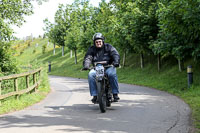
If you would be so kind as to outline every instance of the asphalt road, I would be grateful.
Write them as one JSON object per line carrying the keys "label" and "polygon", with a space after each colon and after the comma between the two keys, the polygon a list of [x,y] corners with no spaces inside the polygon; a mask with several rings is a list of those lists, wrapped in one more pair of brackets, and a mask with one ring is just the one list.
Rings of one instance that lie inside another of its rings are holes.
{"label": "asphalt road", "polygon": [[124,84],[120,84],[120,95],[121,100],[117,103],[113,103],[106,113],[101,113],[98,106],[91,103],[91,98],[89,94],[88,85],[87,80],[63,77],[49,76],[52,92],[48,95],[46,99],[39,103],[20,111],[15,112],[0,116],[0,133],[66,133],[70,132],[75,133],[188,133],[190,129],[190,108],[183,101],[176,97],[164,92],[149,88],[138,86]]}

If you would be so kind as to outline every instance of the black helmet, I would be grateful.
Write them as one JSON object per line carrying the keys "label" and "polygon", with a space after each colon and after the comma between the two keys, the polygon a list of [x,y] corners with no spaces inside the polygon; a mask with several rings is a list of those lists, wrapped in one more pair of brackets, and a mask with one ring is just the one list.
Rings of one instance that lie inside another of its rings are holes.
{"label": "black helmet", "polygon": [[105,39],[103,35],[101,34],[103,33],[95,33],[93,37],[93,41],[98,40],[96,39],[100,39],[104,41]]}

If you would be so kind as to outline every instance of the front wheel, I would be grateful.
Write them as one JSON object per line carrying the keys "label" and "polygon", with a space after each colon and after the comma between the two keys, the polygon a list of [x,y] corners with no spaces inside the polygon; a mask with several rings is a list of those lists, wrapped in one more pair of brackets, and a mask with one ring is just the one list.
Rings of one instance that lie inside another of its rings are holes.
{"label": "front wheel", "polygon": [[101,82],[97,82],[98,99],[99,105],[99,106],[102,113],[106,112],[106,95],[104,89],[104,85],[103,81]]}

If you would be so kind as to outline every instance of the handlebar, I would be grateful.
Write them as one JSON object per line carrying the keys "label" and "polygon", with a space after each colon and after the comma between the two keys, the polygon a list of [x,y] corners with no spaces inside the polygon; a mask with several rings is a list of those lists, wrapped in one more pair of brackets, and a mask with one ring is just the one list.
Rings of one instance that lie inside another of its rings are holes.
{"label": "handlebar", "polygon": [[[86,70],[84,70],[82,67],[81,71],[85,71],[93,69],[96,67],[93,66],[91,67]],[[113,65],[103,65],[105,69],[106,68],[113,67]],[[100,64],[100,63],[99,62],[99,64]]]}
{"label": "handlebar", "polygon": [[106,61],[100,61],[98,62],[94,62],[94,66],[91,67],[86,70],[84,70],[82,67],[81,71],[85,71],[89,70],[93,69],[99,64],[103,65],[105,69],[106,68],[113,67],[113,65],[112,64],[108,64],[108,62]]}
{"label": "handlebar", "polygon": [[97,64],[107,65],[109,63],[106,61],[101,61],[97,62],[94,62],[95,67]]}

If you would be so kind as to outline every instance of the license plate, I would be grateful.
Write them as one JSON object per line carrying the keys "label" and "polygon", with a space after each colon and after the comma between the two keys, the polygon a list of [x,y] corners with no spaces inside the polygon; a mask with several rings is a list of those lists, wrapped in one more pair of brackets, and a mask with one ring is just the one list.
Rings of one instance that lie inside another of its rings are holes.
{"label": "license plate", "polygon": [[104,67],[100,65],[98,66],[96,66],[95,70],[96,68],[96,77],[98,78],[99,77],[103,77],[104,75]]}

